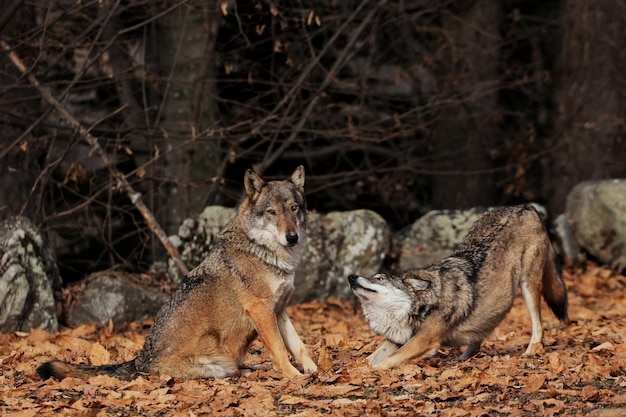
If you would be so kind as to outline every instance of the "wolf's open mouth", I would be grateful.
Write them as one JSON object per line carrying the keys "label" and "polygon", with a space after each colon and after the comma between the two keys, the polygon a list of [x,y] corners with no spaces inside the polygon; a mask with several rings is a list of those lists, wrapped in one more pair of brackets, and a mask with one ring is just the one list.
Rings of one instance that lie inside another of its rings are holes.
{"label": "wolf's open mouth", "polygon": [[369,292],[373,292],[376,293],[377,291],[373,289],[367,288],[361,285],[356,282],[352,282],[351,281],[350,286],[353,291],[357,289],[362,289]]}
{"label": "wolf's open mouth", "polygon": [[348,279],[351,290],[363,289],[363,290],[371,292],[377,292],[377,291],[365,287],[358,283],[358,281],[360,277],[357,275],[351,275],[347,277],[349,278]]}

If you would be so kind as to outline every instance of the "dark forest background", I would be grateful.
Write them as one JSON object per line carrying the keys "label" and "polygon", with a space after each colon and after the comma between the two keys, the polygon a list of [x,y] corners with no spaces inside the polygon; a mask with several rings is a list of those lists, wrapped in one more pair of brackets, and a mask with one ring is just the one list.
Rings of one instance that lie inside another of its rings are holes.
{"label": "dark forest background", "polygon": [[[144,271],[154,260],[164,260],[164,251],[108,166],[75,127],[71,127],[32,85],[33,77],[96,138],[116,169],[123,173],[167,233],[175,232],[182,220],[213,204],[235,206],[241,194],[243,173],[250,166],[269,179],[285,177],[299,164],[305,164],[308,207],[321,212],[366,208],[379,212],[397,231],[429,210],[537,201],[546,205],[553,216],[561,212],[570,187],[583,180],[626,175],[626,147],[624,143],[626,4],[607,0],[358,0],[257,0],[253,1],[177,0],[0,0],[0,220],[18,214],[27,216],[46,234],[66,280],[78,279],[91,271],[112,267]],[[26,74],[17,69],[10,52],[26,65]]]}

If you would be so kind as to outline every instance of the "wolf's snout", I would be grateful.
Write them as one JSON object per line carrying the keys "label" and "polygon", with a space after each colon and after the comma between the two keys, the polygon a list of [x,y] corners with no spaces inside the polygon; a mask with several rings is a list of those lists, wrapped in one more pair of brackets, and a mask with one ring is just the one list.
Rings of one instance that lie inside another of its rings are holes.
{"label": "wolf's snout", "polygon": [[291,246],[297,244],[299,238],[297,233],[286,234],[286,239],[287,243]]}
{"label": "wolf's snout", "polygon": [[357,282],[358,276],[353,274],[348,276],[348,280],[350,284],[351,285],[352,285]]}

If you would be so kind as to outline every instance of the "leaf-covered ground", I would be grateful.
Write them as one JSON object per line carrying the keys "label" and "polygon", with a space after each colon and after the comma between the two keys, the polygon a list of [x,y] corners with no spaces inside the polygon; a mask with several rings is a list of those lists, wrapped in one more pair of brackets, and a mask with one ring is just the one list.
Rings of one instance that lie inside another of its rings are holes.
{"label": "leaf-covered ground", "polygon": [[[432,359],[412,362],[390,371],[372,371],[364,359],[382,340],[372,334],[353,303],[334,300],[301,304],[290,309],[290,315],[318,363],[319,373],[291,380],[272,370],[258,370],[245,377],[188,381],[180,381],[164,376],[141,376],[130,382],[102,376],[85,381],[77,379],[41,381],[33,371],[40,363],[53,358],[97,364],[131,360],[141,347],[150,323],[136,323],[121,331],[107,327],[85,326],[51,335],[43,332],[0,334],[0,415],[29,416],[59,413],[63,415],[92,416],[178,415],[183,416],[310,416],[314,415],[377,416],[433,415],[450,416],[626,416],[626,278],[589,264],[585,269],[564,271],[564,275],[569,291],[571,325],[563,330],[544,304],[545,353],[531,358],[522,356],[530,337],[530,323],[527,311],[519,296],[511,312],[485,343],[477,356],[465,362],[454,361],[459,350],[443,349]],[[264,364],[270,359],[260,342],[254,342],[247,359],[249,364]]]}

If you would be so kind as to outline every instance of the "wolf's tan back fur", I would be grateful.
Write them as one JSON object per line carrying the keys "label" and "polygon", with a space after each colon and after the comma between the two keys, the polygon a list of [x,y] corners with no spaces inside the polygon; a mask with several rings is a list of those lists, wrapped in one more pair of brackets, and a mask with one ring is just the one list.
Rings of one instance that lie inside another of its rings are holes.
{"label": "wolf's tan back fur", "polygon": [[[240,205],[234,219],[225,227],[205,260],[188,274],[178,289],[161,309],[138,357],[129,363],[118,365],[139,372],[169,375],[184,378],[200,378],[214,376],[230,376],[238,374],[249,345],[258,334],[270,352],[274,366],[289,377],[301,374],[289,361],[289,352],[305,372],[314,372],[316,367],[286,314],[285,308],[293,288],[294,273],[299,261],[306,228],[306,206],[303,193],[304,171],[300,166],[287,181],[267,182],[251,171],[247,172],[244,181],[247,196]],[[111,368],[79,366],[54,362],[42,366],[43,377],[54,376],[58,378],[71,375],[83,377],[87,374],[110,373]]]}
{"label": "wolf's tan back fur", "polygon": [[[567,322],[567,297],[564,283],[556,273],[554,261],[554,251],[542,221],[532,206],[514,206],[487,212],[473,227],[466,238],[450,257],[448,261],[455,263],[467,262],[471,276],[476,276],[474,308],[469,311],[467,319],[447,337],[446,342],[453,345],[468,344],[468,337],[475,333],[484,339],[502,320],[509,311],[520,286],[527,286],[537,301],[532,301],[537,305],[527,306],[539,315],[539,298],[542,293],[559,319]],[[458,292],[452,291],[448,293],[452,297],[461,296]],[[452,299],[443,301],[443,305],[453,305]],[[564,307],[554,307],[561,302]]]}

